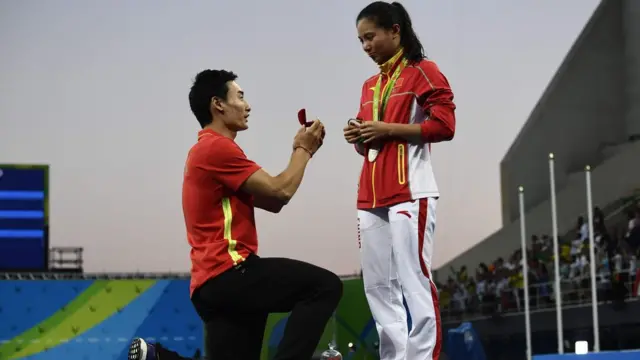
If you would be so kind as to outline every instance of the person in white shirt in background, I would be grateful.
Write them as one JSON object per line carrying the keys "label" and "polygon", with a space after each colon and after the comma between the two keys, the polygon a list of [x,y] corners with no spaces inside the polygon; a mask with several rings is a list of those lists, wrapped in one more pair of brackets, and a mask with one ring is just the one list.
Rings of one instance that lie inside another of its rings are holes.
{"label": "person in white shirt in background", "polygon": [[585,221],[584,217],[579,215],[578,220],[577,229],[579,236],[579,238],[583,241],[587,240],[589,235],[588,229],[588,225]]}
{"label": "person in white shirt in background", "polygon": [[623,258],[621,253],[617,252],[612,258],[612,266],[613,264],[612,270],[612,274],[616,275],[622,272],[623,268],[622,266],[623,262]]}
{"label": "person in white shirt in background", "polygon": [[611,274],[609,264],[609,259],[605,249],[601,249],[598,256],[601,260],[597,275],[598,279],[598,287],[602,290],[610,286],[610,280]]}
{"label": "person in white shirt in background", "polygon": [[637,222],[636,215],[634,211],[630,209],[631,210],[627,210],[628,225],[627,230],[625,237],[628,237],[637,224]]}

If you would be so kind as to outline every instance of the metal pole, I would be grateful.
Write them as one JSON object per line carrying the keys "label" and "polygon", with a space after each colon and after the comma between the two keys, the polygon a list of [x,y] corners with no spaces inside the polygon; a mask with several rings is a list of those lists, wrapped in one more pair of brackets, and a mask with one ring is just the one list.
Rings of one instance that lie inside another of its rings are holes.
{"label": "metal pole", "polygon": [[334,347],[337,347],[337,321],[336,317],[337,317],[336,311],[334,311],[332,319],[332,333],[333,331],[332,338],[332,343]]}
{"label": "metal pole", "polygon": [[557,217],[556,192],[555,185],[554,154],[550,152],[549,157],[549,170],[550,178],[552,225],[553,238],[555,285],[555,298],[557,318],[557,328],[558,354],[564,354],[563,330],[562,309],[562,301],[560,275],[559,247],[558,240]]}
{"label": "metal pole", "polygon": [[528,266],[526,236],[524,200],[524,190],[521,185],[519,188],[519,204],[520,220],[521,240],[523,268],[522,269],[524,284],[525,315],[526,350],[526,359],[531,360],[532,356],[531,339],[531,335],[529,297]]}
{"label": "metal pole", "polygon": [[589,241],[590,261],[591,290],[592,296],[592,308],[594,339],[593,352],[600,352],[599,326],[598,305],[598,301],[596,281],[596,263],[594,234],[593,217],[592,191],[591,188],[591,170],[590,166],[586,166],[585,171],[588,220]]}

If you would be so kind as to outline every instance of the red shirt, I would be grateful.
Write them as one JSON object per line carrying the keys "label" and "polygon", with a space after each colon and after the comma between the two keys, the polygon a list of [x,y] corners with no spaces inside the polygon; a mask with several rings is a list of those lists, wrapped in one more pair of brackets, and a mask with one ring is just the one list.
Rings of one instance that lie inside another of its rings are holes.
{"label": "red shirt", "polygon": [[[432,163],[431,143],[451,140],[454,136],[456,123],[454,97],[447,79],[433,61],[424,59],[418,62],[411,63],[403,69],[391,92],[381,120],[388,123],[409,124],[421,124],[421,143],[409,142],[403,139],[397,138],[385,140],[376,159],[372,162],[367,159],[368,145],[364,147],[364,160],[359,182],[357,206],[359,210],[388,206],[427,197],[440,197]],[[373,104],[374,90],[380,74],[382,75],[381,90],[386,86],[390,78],[402,61],[402,52],[399,53],[380,67],[380,73],[366,80],[362,88],[360,107],[357,118],[367,122],[373,119]]]}
{"label": "red shirt", "polygon": [[208,280],[244,261],[249,254],[257,253],[258,246],[254,212],[253,197],[238,190],[248,177],[261,168],[248,158],[234,141],[211,130],[206,129],[199,132],[198,141],[189,151],[184,171],[182,201],[188,241],[191,246],[190,258],[192,262],[191,273],[190,295]]}

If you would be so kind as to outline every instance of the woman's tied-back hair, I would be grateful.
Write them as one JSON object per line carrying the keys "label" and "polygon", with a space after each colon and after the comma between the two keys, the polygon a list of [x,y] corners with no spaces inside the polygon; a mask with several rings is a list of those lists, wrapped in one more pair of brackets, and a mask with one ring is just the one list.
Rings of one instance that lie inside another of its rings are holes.
{"label": "woman's tied-back hair", "polygon": [[405,57],[411,62],[418,62],[426,57],[422,44],[413,29],[411,18],[403,5],[397,2],[389,3],[382,1],[376,1],[365,7],[359,14],[356,21],[357,22],[365,18],[373,22],[379,27],[390,31],[395,23],[400,26],[401,45],[404,49]]}

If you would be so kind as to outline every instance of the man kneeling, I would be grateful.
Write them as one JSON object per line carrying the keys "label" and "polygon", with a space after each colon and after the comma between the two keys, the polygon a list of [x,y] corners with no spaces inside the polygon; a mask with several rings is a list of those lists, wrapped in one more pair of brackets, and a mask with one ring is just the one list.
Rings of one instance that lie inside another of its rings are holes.
{"label": "man kneeling", "polygon": [[[245,100],[244,93],[235,81],[237,77],[234,73],[222,70],[205,70],[198,74],[189,95],[191,109],[201,126],[197,142],[189,152],[184,172],[183,189],[183,209],[192,261],[190,295],[196,311],[205,323],[207,336],[206,348],[214,354],[215,360],[258,360],[260,356],[268,314],[291,312],[283,337],[275,356],[276,360],[311,359],[328,321],[337,306],[342,294],[342,283],[338,276],[327,270],[304,262],[283,258],[262,258],[257,255],[258,242],[254,214],[254,207],[276,213],[291,199],[300,186],[307,164],[323,143],[324,125],[317,119],[309,128],[301,127],[294,138],[292,154],[287,168],[274,178],[248,158],[234,140],[238,132],[248,129],[249,105]],[[168,360],[184,358],[158,344],[151,344],[137,337],[130,345],[129,360]]]}

